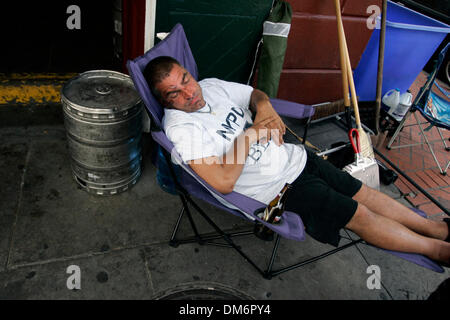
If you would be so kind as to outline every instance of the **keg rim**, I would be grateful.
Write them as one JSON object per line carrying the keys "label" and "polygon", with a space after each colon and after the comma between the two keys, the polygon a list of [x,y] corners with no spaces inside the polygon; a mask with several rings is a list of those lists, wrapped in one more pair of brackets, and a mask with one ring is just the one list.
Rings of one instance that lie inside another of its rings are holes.
{"label": "keg rim", "polygon": [[[140,104],[142,104],[142,100],[139,94],[135,88],[134,84],[130,76],[126,74],[117,71],[104,69],[99,69],[97,70],[91,70],[83,72],[72,78],[65,83],[60,90],[61,102],[66,108],[69,112],[74,113],[81,112],[89,117],[93,114],[103,116],[120,114],[128,111],[132,108]],[[136,98],[129,102],[119,105],[113,106],[109,108],[99,108],[91,107],[79,104],[72,101],[68,98],[64,92],[70,84],[77,80],[91,74],[99,74],[99,79],[101,74],[104,74],[100,77],[111,78],[115,78],[127,82],[136,92]]]}
{"label": "keg rim", "polygon": [[118,183],[102,186],[102,184],[95,184],[91,182],[88,182],[83,179],[79,177],[73,171],[72,174],[73,178],[77,184],[79,186],[85,191],[91,194],[99,196],[110,196],[122,193],[129,190],[135,185],[136,185],[142,174],[140,166],[133,175],[126,179]]}

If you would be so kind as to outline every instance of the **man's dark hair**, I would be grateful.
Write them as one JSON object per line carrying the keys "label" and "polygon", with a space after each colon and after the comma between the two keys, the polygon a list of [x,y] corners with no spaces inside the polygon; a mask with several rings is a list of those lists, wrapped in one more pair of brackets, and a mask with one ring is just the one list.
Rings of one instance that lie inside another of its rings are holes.
{"label": "man's dark hair", "polygon": [[152,93],[158,101],[164,105],[164,101],[162,97],[160,92],[156,89],[156,85],[167,77],[169,76],[170,72],[175,64],[181,66],[181,64],[175,59],[171,57],[167,56],[159,56],[159,57],[152,59],[147,65],[144,70],[143,75],[147,82]]}

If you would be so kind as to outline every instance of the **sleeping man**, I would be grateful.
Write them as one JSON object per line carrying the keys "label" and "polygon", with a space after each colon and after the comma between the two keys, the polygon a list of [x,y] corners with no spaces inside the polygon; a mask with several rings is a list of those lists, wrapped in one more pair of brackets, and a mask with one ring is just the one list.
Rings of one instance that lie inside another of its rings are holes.
{"label": "sleeping man", "polygon": [[163,128],[182,158],[197,174],[218,191],[225,194],[235,191],[267,204],[276,197],[287,182],[292,185],[284,209],[300,214],[307,233],[320,242],[338,246],[341,228],[352,230],[367,242],[384,249],[423,254],[444,264],[450,263],[450,219],[434,221],[423,218],[398,202],[382,193],[368,187],[347,173],[340,170],[300,145],[284,143],[283,138],[286,128],[282,120],[273,108],[266,94],[249,86],[210,78],[198,82],[172,57],[159,57],[152,60],[146,67],[144,75],[154,96],[165,108]]}

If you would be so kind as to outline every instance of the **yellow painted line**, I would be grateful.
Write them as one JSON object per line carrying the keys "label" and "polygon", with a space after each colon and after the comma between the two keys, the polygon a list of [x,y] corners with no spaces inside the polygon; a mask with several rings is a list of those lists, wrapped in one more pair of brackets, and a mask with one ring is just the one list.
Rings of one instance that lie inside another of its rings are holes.
{"label": "yellow painted line", "polygon": [[0,73],[0,105],[18,105],[58,103],[60,102],[60,91],[64,83],[65,83],[70,79],[78,75],[78,73],[12,73],[8,74],[4,73]]}
{"label": "yellow painted line", "polygon": [[60,103],[60,91],[62,87],[63,83],[57,84],[25,84],[21,83],[21,84],[10,85],[0,84],[0,104],[35,104],[56,103]]}
{"label": "yellow painted line", "polygon": [[54,80],[67,80],[72,78],[78,75],[78,73],[63,73],[65,74],[57,73],[14,73],[8,74],[4,73],[0,73],[0,81],[5,82],[5,81],[16,80],[41,80],[45,79]]}

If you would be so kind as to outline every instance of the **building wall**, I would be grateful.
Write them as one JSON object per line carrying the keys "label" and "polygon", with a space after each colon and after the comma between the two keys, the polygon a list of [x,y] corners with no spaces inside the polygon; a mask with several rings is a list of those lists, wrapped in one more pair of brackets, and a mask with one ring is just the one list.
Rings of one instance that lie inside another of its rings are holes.
{"label": "building wall", "polygon": [[[182,23],[198,65],[201,78],[213,76],[232,81],[245,82],[247,81],[257,42],[260,38],[262,30],[262,21],[269,15],[271,0],[253,0],[235,5],[235,0],[208,1],[198,0],[183,2],[172,0],[159,1],[157,5],[156,32],[167,32],[178,22]],[[277,97],[307,104],[338,100],[342,98],[342,92],[337,27],[334,0],[286,0],[292,5],[293,17],[283,71]],[[367,26],[366,22],[370,14],[366,13],[368,6],[373,5],[381,6],[381,0],[341,0],[342,13],[352,65],[354,69],[360,59],[372,32]]]}
{"label": "building wall", "polygon": [[[115,48],[112,41],[116,39],[114,22],[119,1],[103,0],[94,2],[85,0],[65,0],[56,2],[45,1],[27,4],[14,3],[11,9],[1,12],[1,33],[5,47],[0,65],[0,74],[25,73],[69,73],[97,69],[121,69],[126,72],[123,63],[143,53],[144,0],[125,0],[123,7],[124,16],[123,27],[123,50],[122,69],[114,58]],[[250,0],[246,1],[228,0],[193,0],[187,1],[157,0],[156,32],[167,32],[178,22],[183,23],[192,49],[197,60],[201,77],[215,76],[232,81],[246,82],[253,62],[256,45],[261,36],[263,22],[269,13],[272,0]],[[288,0],[294,11],[284,67],[280,82],[278,97],[294,101],[311,104],[342,99],[338,46],[334,5],[332,0]],[[366,27],[367,7],[374,4],[381,5],[381,0],[341,0],[342,11],[352,63],[355,69],[372,32]],[[70,17],[66,10],[73,3],[81,8],[81,29],[69,30],[65,24]],[[20,99],[8,96],[4,101],[18,101]]]}
{"label": "building wall", "polygon": [[[18,73],[25,72],[32,73],[53,72],[57,73],[80,72],[93,69],[110,68],[114,67],[113,58],[113,2],[109,0],[99,0],[95,1],[83,0],[67,0],[53,1],[46,0],[42,1],[18,2],[8,1],[8,5],[0,10],[0,37],[2,44],[0,67],[0,73]],[[72,29],[67,26],[76,20],[79,20],[79,25]],[[75,13],[70,8],[75,5],[79,8],[79,12]],[[75,14],[79,19],[72,19]]]}
{"label": "building wall", "polygon": [[217,77],[224,80],[247,83],[254,59],[254,55],[258,41],[261,39],[263,23],[271,10],[272,0],[247,0],[243,1],[233,0],[191,0],[187,1],[169,0],[158,0],[156,8],[156,33],[163,32],[169,32],[178,22],[183,25],[189,44],[197,63],[199,72],[199,78]]}
{"label": "building wall", "polygon": [[[307,104],[312,104],[342,99],[342,92],[337,25],[335,14],[334,1],[316,0],[289,0],[293,10],[293,17],[286,55],[278,93],[279,98],[295,101]],[[367,18],[371,15],[365,12],[370,5],[378,5],[381,9],[381,0],[341,0],[341,10],[352,67],[355,70],[372,32],[367,26]]]}

